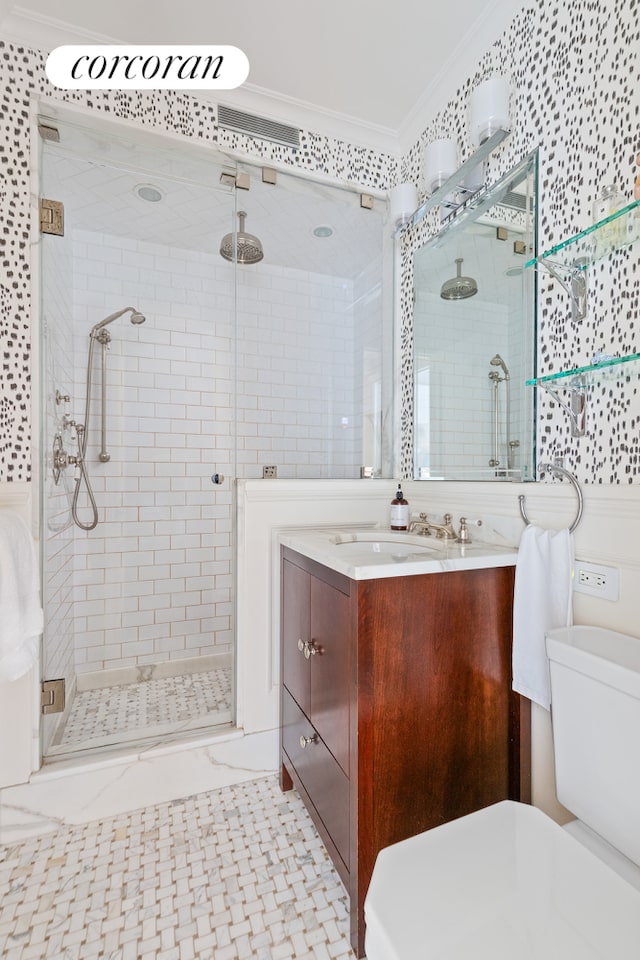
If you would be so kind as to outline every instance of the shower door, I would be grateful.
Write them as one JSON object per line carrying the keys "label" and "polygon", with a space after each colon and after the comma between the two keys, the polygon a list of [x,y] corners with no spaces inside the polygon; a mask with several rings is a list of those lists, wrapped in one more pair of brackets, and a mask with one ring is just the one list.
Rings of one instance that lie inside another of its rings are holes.
{"label": "shower door", "polygon": [[[235,265],[219,258],[220,238],[235,225],[235,191],[212,154],[164,144],[101,126],[99,131],[58,116],[47,122],[59,130],[60,142],[42,142],[41,196],[64,203],[64,236],[42,235],[42,330],[41,405],[43,576],[46,621],[42,679],[65,679],[66,710],[43,717],[43,754],[48,761],[71,752],[166,737],[233,722],[234,604],[234,411]],[[144,316],[144,323],[129,311],[94,330],[90,415],[86,423],[87,362],[92,329],[130,306]],[[84,430],[87,436],[85,464],[76,465]],[[225,174],[234,174],[233,164],[224,162]]]}
{"label": "shower door", "polygon": [[[191,147],[104,123],[93,130],[66,116],[46,120],[60,131],[60,142],[42,142],[42,195],[65,203],[65,236],[42,236],[42,426],[45,629],[44,678],[66,680],[67,712],[44,717],[44,753],[48,760],[73,751],[170,736],[234,722],[235,478],[334,479],[390,475],[392,331],[384,264],[389,264],[390,241],[383,242],[386,204],[378,198],[363,206],[359,192],[228,160],[210,148]],[[93,330],[90,416],[86,414],[87,365]],[[85,464],[73,464],[83,427],[87,436]],[[246,243],[252,256],[229,260],[224,254]]]}

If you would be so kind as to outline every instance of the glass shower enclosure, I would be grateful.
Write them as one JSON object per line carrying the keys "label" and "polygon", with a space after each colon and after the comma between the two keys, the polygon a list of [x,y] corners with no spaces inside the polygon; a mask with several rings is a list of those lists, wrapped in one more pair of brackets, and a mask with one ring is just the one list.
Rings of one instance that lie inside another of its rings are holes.
{"label": "glass shower enclosure", "polygon": [[[235,482],[236,478],[325,479],[360,477],[362,468],[384,474],[383,412],[390,387],[390,332],[383,329],[384,203],[365,210],[355,192],[235,161],[222,154],[103,123],[96,127],[67,113],[45,119],[61,136],[41,143],[41,196],[64,204],[64,235],[41,235],[41,496],[45,622],[43,678],[65,680],[65,711],[43,717],[42,746],[45,763],[84,752],[234,725]],[[245,234],[257,238],[264,256],[240,263]],[[220,251],[227,236],[238,255],[229,260]]]}

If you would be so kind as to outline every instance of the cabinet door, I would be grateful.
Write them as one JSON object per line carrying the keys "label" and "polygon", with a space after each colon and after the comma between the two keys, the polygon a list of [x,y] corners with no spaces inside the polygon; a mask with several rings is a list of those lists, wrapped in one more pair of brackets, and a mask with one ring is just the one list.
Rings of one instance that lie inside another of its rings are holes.
{"label": "cabinet door", "polygon": [[310,577],[308,573],[284,559],[282,566],[283,587],[282,598],[282,668],[283,682],[306,716],[310,718],[310,668],[309,661],[298,647],[306,645],[310,639]]}
{"label": "cabinet door", "polygon": [[282,739],[283,747],[340,856],[347,869],[349,865],[349,833],[350,829],[349,808],[349,779],[334,758],[307,719],[285,690],[283,694],[282,722],[283,726]]}
{"label": "cabinet door", "polygon": [[316,729],[331,752],[347,775],[349,774],[349,710],[350,688],[350,599],[342,592],[319,579],[311,577],[311,637],[314,653],[311,657],[311,690],[310,717]]}

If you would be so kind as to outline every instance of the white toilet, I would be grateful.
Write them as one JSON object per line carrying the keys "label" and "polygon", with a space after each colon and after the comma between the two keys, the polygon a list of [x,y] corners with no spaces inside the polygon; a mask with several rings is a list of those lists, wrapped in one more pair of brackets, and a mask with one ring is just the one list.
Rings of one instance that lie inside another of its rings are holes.
{"label": "white toilet", "polygon": [[550,662],[553,735],[558,799],[579,818],[562,828],[535,807],[508,800],[386,848],[378,856],[365,904],[367,960],[606,960],[640,960],[640,639],[599,628],[578,626],[549,632],[546,651]]}

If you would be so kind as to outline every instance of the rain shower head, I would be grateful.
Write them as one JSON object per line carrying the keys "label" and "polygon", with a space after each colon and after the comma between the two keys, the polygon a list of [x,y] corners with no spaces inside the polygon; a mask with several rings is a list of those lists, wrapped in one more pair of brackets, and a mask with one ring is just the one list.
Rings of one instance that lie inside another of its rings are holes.
{"label": "rain shower head", "polygon": [[456,300],[465,299],[475,295],[478,291],[477,283],[472,277],[465,277],[461,275],[462,258],[457,258],[455,261],[457,268],[456,277],[446,280],[442,287],[440,294],[441,298],[447,300]]}
{"label": "rain shower head", "polygon": [[260,262],[263,258],[264,254],[261,241],[255,236],[245,231],[244,227],[247,214],[243,211],[238,211],[239,229],[234,233],[230,233],[224,236],[221,242],[220,253],[223,258],[229,261],[236,261],[241,264],[251,264]]}
{"label": "rain shower head", "polygon": [[102,329],[127,312],[131,312],[130,322],[135,325],[143,324],[147,318],[135,308],[131,307],[127,307],[108,316],[93,326],[89,336],[93,337]]}

